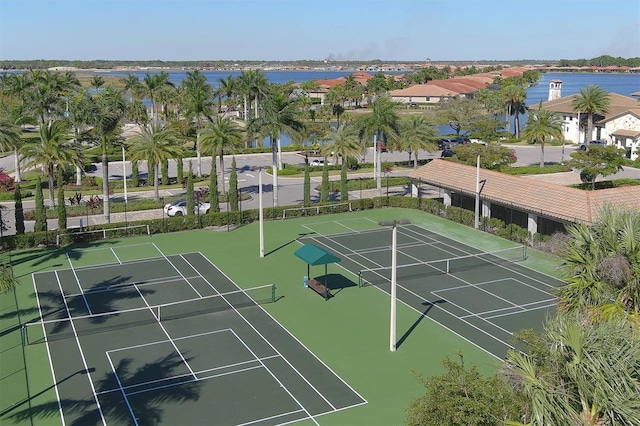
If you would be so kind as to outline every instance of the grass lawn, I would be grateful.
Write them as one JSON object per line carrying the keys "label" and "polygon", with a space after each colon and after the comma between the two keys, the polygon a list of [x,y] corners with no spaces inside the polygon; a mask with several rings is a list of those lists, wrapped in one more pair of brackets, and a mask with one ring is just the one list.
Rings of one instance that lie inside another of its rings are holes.
{"label": "grass lawn", "polygon": [[[268,312],[366,400],[368,404],[316,418],[321,425],[387,425],[404,423],[404,411],[413,399],[423,394],[423,387],[413,374],[428,376],[444,373],[440,360],[446,356],[455,358],[458,350],[463,351],[467,365],[476,364],[483,373],[492,373],[499,364],[499,360],[428,319],[421,321],[394,354],[389,351],[389,297],[374,287],[346,287],[330,300],[326,301],[302,285],[302,277],[307,273],[307,266],[292,253],[302,245],[296,239],[310,230],[303,226],[324,221],[323,229],[330,229],[332,220],[366,218],[374,221],[406,218],[416,224],[486,251],[513,246],[510,242],[419,211],[400,209],[378,209],[370,211],[265,222],[264,230],[266,258],[259,259],[259,224],[255,223],[227,232],[201,230],[99,242],[90,246],[112,247],[154,242],[166,255],[200,251],[241,287],[252,287],[275,282],[279,299],[276,303],[263,305]],[[60,424],[46,346],[42,344],[30,345],[25,348],[30,395],[36,398],[28,398],[20,332],[16,327],[15,302],[12,293],[0,297],[2,311],[0,364],[2,368],[0,380],[1,395],[0,412],[9,409],[13,404],[28,401],[1,417],[0,424],[14,423],[11,415],[30,406],[49,402],[51,409],[17,423],[41,425]],[[31,250],[13,254],[14,273],[23,283],[16,292],[22,322],[38,318],[31,273],[67,268],[66,248]],[[398,338],[411,329],[420,316],[415,312],[399,302],[397,316]],[[553,275],[559,261],[555,258],[531,250],[527,265]],[[342,274],[357,284],[357,277],[335,264],[330,264],[328,273]],[[311,273],[322,274],[317,265]],[[311,420],[299,424],[312,425]]]}

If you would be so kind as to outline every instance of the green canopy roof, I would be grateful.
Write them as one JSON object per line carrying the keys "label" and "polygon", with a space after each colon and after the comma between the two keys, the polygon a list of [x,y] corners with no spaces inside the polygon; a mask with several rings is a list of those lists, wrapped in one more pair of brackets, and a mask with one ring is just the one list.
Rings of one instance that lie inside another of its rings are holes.
{"label": "green canopy roof", "polygon": [[325,265],[329,263],[336,263],[341,261],[341,259],[333,254],[322,248],[312,244],[307,244],[294,252],[295,255],[309,265]]}

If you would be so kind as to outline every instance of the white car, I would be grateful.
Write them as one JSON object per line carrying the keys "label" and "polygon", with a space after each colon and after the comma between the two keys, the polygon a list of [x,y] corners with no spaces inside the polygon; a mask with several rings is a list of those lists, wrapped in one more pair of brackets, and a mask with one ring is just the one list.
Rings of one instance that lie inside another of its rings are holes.
{"label": "white car", "polygon": [[[309,164],[312,166],[323,166],[324,164],[324,160],[322,159],[315,159]],[[328,159],[327,161],[327,165],[333,165],[333,163],[331,159]]]}
{"label": "white car", "polygon": [[580,144],[579,149],[582,150],[587,150],[588,147],[593,146],[599,146],[604,147],[606,146],[606,142],[602,140],[593,140],[586,143],[584,143]]}
{"label": "white car", "polygon": [[[164,212],[167,216],[171,217],[176,216],[182,216],[186,215],[187,209],[186,211],[187,202],[183,199],[179,199],[165,205],[164,208]],[[210,209],[210,203],[202,203],[196,202],[196,205],[194,213],[196,214],[207,214]]]}

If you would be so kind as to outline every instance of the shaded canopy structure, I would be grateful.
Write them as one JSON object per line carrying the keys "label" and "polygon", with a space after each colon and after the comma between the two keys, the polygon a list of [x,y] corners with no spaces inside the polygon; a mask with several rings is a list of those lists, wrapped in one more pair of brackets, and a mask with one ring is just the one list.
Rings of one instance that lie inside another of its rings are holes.
{"label": "shaded canopy structure", "polygon": [[294,252],[294,255],[306,263],[307,263],[307,277],[310,277],[310,266],[325,265],[325,272],[324,276],[325,280],[324,286],[328,289],[327,282],[327,264],[332,263],[337,263],[341,261],[341,259],[332,253],[324,249],[313,244],[307,244]]}

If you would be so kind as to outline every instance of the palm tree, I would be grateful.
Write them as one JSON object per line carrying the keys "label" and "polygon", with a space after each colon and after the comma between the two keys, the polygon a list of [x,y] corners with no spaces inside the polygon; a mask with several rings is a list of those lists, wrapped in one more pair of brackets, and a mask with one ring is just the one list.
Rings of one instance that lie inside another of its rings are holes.
{"label": "palm tree", "polygon": [[105,78],[99,75],[95,75],[91,78],[90,82],[90,86],[94,88],[95,88],[96,92],[98,92],[101,87],[104,86],[105,82]]}
{"label": "palm tree", "polygon": [[22,146],[20,150],[21,157],[28,160],[28,165],[33,166],[42,166],[44,172],[48,174],[49,195],[50,207],[55,207],[55,194],[54,189],[55,169],[56,165],[64,166],[70,164],[74,164],[77,160],[77,153],[73,146],[70,142],[73,138],[68,122],[61,120],[53,120],[49,126],[40,126],[39,134],[40,140],[36,142],[28,143]]}
{"label": "palm tree", "polygon": [[0,118],[0,148],[3,151],[13,151],[15,156],[15,161],[17,165],[16,170],[16,182],[20,182],[20,171],[18,155],[18,150],[22,144],[22,140],[20,126],[16,125],[7,114],[8,114],[8,110],[6,108],[2,108]]}
{"label": "palm tree", "polygon": [[141,83],[137,75],[133,74],[129,74],[125,77],[121,77],[119,80],[124,86],[124,90],[128,95],[130,104],[134,99],[138,99],[138,95],[142,89]]}
{"label": "palm tree", "polygon": [[545,141],[553,139],[562,139],[563,135],[562,130],[562,118],[556,113],[552,111],[543,109],[539,106],[538,110],[532,110],[528,120],[522,132],[522,137],[532,143],[539,142],[541,148],[540,167],[544,167],[544,153]]}
{"label": "palm tree", "polygon": [[[244,142],[243,131],[237,123],[231,119],[218,116],[215,121],[204,128],[202,132],[201,141],[203,150],[212,154],[212,162],[215,162],[215,157],[219,158],[221,172],[224,176],[224,154],[242,147]],[[222,179],[222,193],[225,193],[225,188],[224,179]]]}
{"label": "palm tree", "polygon": [[526,90],[523,86],[516,84],[511,84],[501,88],[503,100],[507,108],[507,131],[509,131],[509,116],[514,115],[514,134],[516,138],[520,138],[520,128],[519,115],[525,113],[524,104],[526,97]]}
{"label": "palm tree", "polygon": [[201,129],[203,116],[210,119],[214,112],[211,86],[207,82],[206,77],[197,71],[188,72],[183,83],[184,93],[184,109],[183,113],[185,117],[194,119],[196,128],[196,142],[195,146],[197,155],[197,176],[202,176],[201,153]]}
{"label": "palm tree", "polygon": [[330,142],[323,146],[322,152],[325,158],[329,155],[333,155],[335,164],[337,162],[338,157],[342,157],[342,163],[345,164],[345,159],[350,158],[357,158],[361,156],[364,150],[359,138],[357,130],[354,126],[346,125],[330,131],[327,137]]}
{"label": "palm tree", "polygon": [[258,134],[266,134],[270,139],[272,151],[272,157],[274,200],[274,206],[278,206],[278,171],[281,167],[280,156],[280,134],[284,133],[294,139],[304,126],[302,122],[299,118],[300,110],[299,111],[297,100],[287,97],[283,94],[272,94],[266,98],[262,106],[262,112],[259,118],[253,119],[249,125],[249,130]]}
{"label": "palm tree", "polygon": [[156,104],[159,93],[164,87],[175,87],[169,80],[169,74],[164,71],[158,74],[154,74],[146,73],[142,83],[141,93],[149,98],[151,105],[151,112],[152,120],[155,124],[157,121],[157,104]]}
{"label": "palm tree", "polygon": [[0,108],[0,148],[4,151],[13,151],[14,156],[15,182],[21,182],[21,173],[20,162],[18,153],[19,149],[23,142],[21,135],[21,124],[31,122],[32,118],[24,106],[17,104],[10,105],[9,103],[3,102]]}
{"label": "palm tree", "polygon": [[437,141],[438,133],[436,126],[429,122],[424,116],[418,115],[412,115],[400,120],[400,136],[398,140],[399,149],[405,150],[414,155],[414,168],[417,168],[418,160],[418,154],[420,149],[430,152],[438,151]]}
{"label": "palm tree", "polygon": [[90,99],[86,106],[87,110],[87,121],[94,129],[101,141],[103,190],[103,214],[106,222],[110,223],[109,192],[108,182],[109,174],[109,166],[107,154],[108,146],[114,140],[115,136],[121,133],[121,121],[124,116],[126,108],[126,103],[120,91],[108,85],[108,87]]}
{"label": "palm tree", "polygon": [[571,236],[564,259],[562,271],[567,283],[558,289],[561,310],[572,311],[585,307],[601,315],[612,315],[625,313],[634,316],[640,323],[640,211],[619,209],[607,205],[601,212],[597,222],[591,226],[578,224],[568,227],[568,231]]}
{"label": "palm tree", "polygon": [[155,179],[154,180],[154,195],[156,200],[159,200],[159,189],[157,176],[159,176],[159,164],[163,161],[182,157],[182,149],[181,145],[177,144],[177,137],[173,132],[164,127],[157,124],[142,127],[140,131],[130,138],[128,142],[131,161],[146,161],[153,167]]}
{"label": "palm tree", "polygon": [[371,104],[371,112],[358,119],[357,123],[360,133],[361,138],[365,143],[373,137],[374,141],[374,175],[377,181],[378,196],[382,196],[382,190],[381,183],[382,175],[380,171],[380,142],[392,140],[396,140],[400,131],[399,120],[398,114],[395,110],[397,103],[391,100],[387,95],[377,97]]}
{"label": "palm tree", "polygon": [[[229,75],[225,78],[218,78],[219,87],[216,91],[216,95],[218,96],[219,104],[219,112],[223,111],[222,110],[222,97],[226,98],[228,101],[232,100],[236,93],[237,89],[237,81],[233,76]],[[233,106],[230,102],[228,105],[233,108]]]}
{"label": "palm tree", "polygon": [[635,326],[622,319],[606,321],[588,321],[583,311],[569,314],[565,313],[547,321],[542,336],[528,336],[529,355],[513,350],[508,351],[505,367],[507,374],[523,396],[528,407],[528,420],[530,425],[640,425],[640,374],[637,367],[640,363],[640,334]]}
{"label": "palm tree", "polygon": [[610,97],[606,91],[598,86],[594,85],[589,85],[585,88],[581,88],[579,95],[576,95],[572,101],[571,105],[574,111],[575,112],[587,114],[587,137],[586,141],[593,139],[593,120],[595,114],[605,114],[609,111]]}

